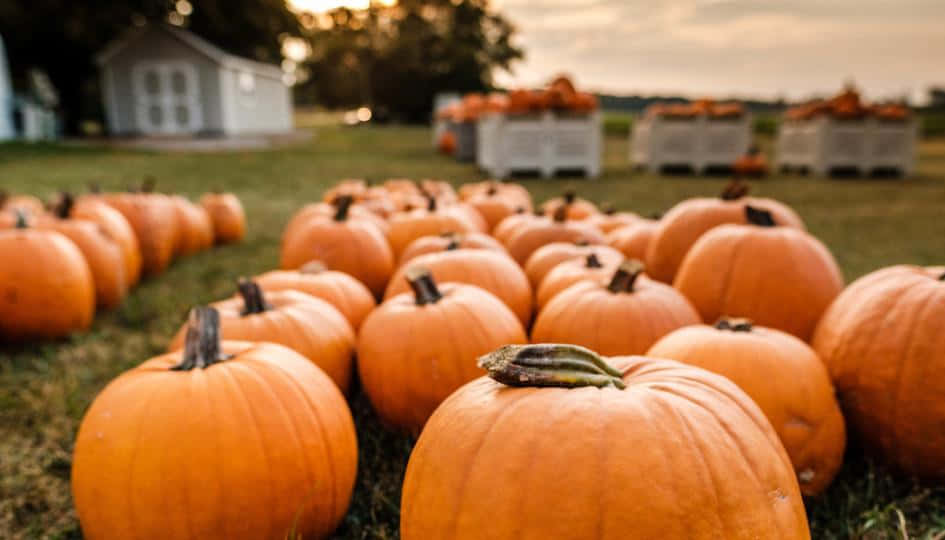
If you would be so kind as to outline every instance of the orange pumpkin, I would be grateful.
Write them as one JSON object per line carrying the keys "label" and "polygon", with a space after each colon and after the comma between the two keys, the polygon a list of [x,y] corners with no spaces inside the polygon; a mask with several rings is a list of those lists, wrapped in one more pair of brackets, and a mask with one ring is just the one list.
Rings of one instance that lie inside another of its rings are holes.
{"label": "orange pumpkin", "polygon": [[588,255],[559,263],[547,273],[536,290],[536,301],[537,309],[541,310],[555,296],[572,285],[581,281],[589,280],[595,282],[610,278],[625,258],[618,252],[598,250],[592,250]]}
{"label": "orange pumpkin", "polygon": [[523,186],[516,183],[504,182],[497,180],[486,180],[481,182],[464,184],[459,188],[458,193],[460,200],[468,202],[475,197],[486,193],[490,191],[496,191],[495,195],[517,203],[517,207],[523,207],[525,211],[531,212],[532,208],[532,201],[530,192]]}
{"label": "orange pumpkin", "polygon": [[602,260],[607,261],[615,260],[618,265],[623,259],[618,251],[603,245],[590,245],[585,242],[570,243],[566,242],[554,242],[537,249],[528,259],[524,267],[527,276],[534,289],[538,288],[547,274],[558,265],[568,260],[583,258],[593,253]]}
{"label": "orange pumpkin", "polygon": [[168,197],[152,193],[115,193],[102,195],[101,199],[122,214],[134,230],[142,259],[142,270],[144,274],[155,275],[165,272],[173,257],[177,240],[177,215],[175,207]]}
{"label": "orange pumpkin", "polygon": [[530,256],[539,248],[553,242],[574,242],[585,241],[590,244],[604,244],[604,236],[595,226],[576,221],[566,221],[567,207],[562,205],[552,218],[524,222],[507,239],[505,245],[510,255],[520,264],[525,264]]}
{"label": "orange pumpkin", "polygon": [[0,190],[0,211],[15,213],[16,210],[20,210],[31,216],[38,216],[45,213],[45,206],[41,200],[35,196],[22,194],[16,195],[12,195],[3,190]]}
{"label": "orange pumpkin", "polygon": [[[274,291],[264,294],[258,284],[249,280],[239,280],[239,296],[211,304],[219,313],[221,322],[220,331],[222,339],[234,341],[268,342],[283,345],[299,353],[318,366],[346,393],[349,386],[355,342],[354,331],[342,314],[332,305],[320,299],[295,290]],[[189,326],[185,324],[174,337],[168,351],[183,349]]]}
{"label": "orange pumpkin", "polygon": [[618,212],[612,207],[606,207],[601,213],[587,218],[603,233],[608,234],[615,230],[628,226],[649,221],[632,212]]}
{"label": "orange pumpkin", "polygon": [[945,374],[945,333],[942,329],[945,318],[945,267],[924,267],[900,265],[873,272],[855,281],[833,302],[819,323],[812,344],[827,366],[835,385],[850,428],[867,449],[896,469],[930,482],[945,481]]}
{"label": "orange pumpkin", "polygon": [[176,256],[182,256],[190,255],[210,248],[214,243],[214,230],[210,217],[204,208],[195,204],[183,196],[171,196],[171,201],[174,206],[178,222],[177,229],[178,235],[176,243]]}
{"label": "orange pumpkin", "polygon": [[672,359],[708,370],[726,377],[747,393],[762,410],[779,436],[794,466],[802,494],[812,496],[819,494],[831,483],[842,463],[846,437],[843,418],[828,373],[821,360],[809,346],[795,337],[780,331],[752,325],[748,320],[722,318],[714,327],[702,325],[686,327],[670,333],[648,350],[646,356]]}
{"label": "orange pumpkin", "polygon": [[565,219],[570,220],[584,220],[596,216],[600,213],[596,205],[584,199],[578,198],[574,191],[567,191],[560,197],[551,199],[542,204],[541,208],[544,215],[552,218],[562,207],[565,208]]}
{"label": "orange pumpkin", "polygon": [[700,238],[685,257],[673,285],[690,300],[707,323],[723,316],[747,317],[759,324],[788,332],[808,342],[823,312],[843,288],[842,275],[830,252],[819,240],[797,228],[778,226],[771,213],[748,206],[746,212],[749,225],[724,225],[711,230]]}
{"label": "orange pumpkin", "polygon": [[501,348],[479,360],[492,378],[481,377],[450,396],[431,417],[409,459],[401,499],[400,531],[402,540],[423,540],[433,538],[510,540],[522,538],[679,539],[776,539],[807,540],[810,536],[803,502],[788,458],[773,429],[751,399],[724,377],[672,361],[638,357],[603,359],[594,352],[567,344]]}
{"label": "orange pumpkin", "polygon": [[663,216],[648,246],[646,261],[649,275],[655,279],[668,283],[672,283],[687,252],[703,234],[715,227],[725,224],[746,224],[745,207],[749,205],[761,209],[769,211],[780,225],[804,230],[804,225],[800,217],[791,209],[778,201],[748,197],[748,186],[739,182],[734,182],[728,185],[719,198],[695,198],[686,200],[676,205]]}
{"label": "orange pumpkin", "polygon": [[427,208],[415,210],[394,215],[389,221],[390,228],[388,234],[388,239],[395,256],[399,257],[403,250],[413,241],[424,236],[437,235],[447,232],[461,233],[482,232],[478,224],[471,219],[466,211],[461,209],[456,205],[440,208],[436,198],[429,197]]}
{"label": "orange pumpkin", "polygon": [[503,193],[500,189],[501,184],[497,184],[466,199],[467,203],[478,211],[486,221],[488,230],[492,231],[501,221],[517,212],[519,208],[524,208],[526,212],[531,210],[531,198],[525,199],[519,196],[514,196]]}
{"label": "orange pumpkin", "polygon": [[339,196],[350,196],[355,201],[360,201],[368,195],[369,187],[367,181],[363,179],[343,179],[334,186],[323,193],[322,201],[326,203],[333,203]]}
{"label": "orange pumpkin", "polygon": [[584,346],[608,355],[643,354],[659,339],[676,329],[701,322],[698,314],[686,298],[669,286],[642,276],[643,266],[637,261],[627,261],[619,267],[609,282],[584,281],[575,284],[553,297],[539,313],[532,331],[532,342],[571,343]]}
{"label": "orange pumpkin", "polygon": [[394,268],[394,255],[383,233],[372,222],[361,219],[348,219],[348,210],[352,202],[351,197],[341,197],[336,212],[332,219],[313,219],[290,237],[282,247],[281,262],[282,269],[297,269],[311,261],[318,260],[330,269],[348,273],[363,283],[377,296],[382,293]]}
{"label": "orange pumpkin", "polygon": [[514,214],[502,220],[492,231],[492,236],[504,245],[507,243],[508,239],[526,225],[540,223],[544,223],[546,218],[538,214],[527,212],[524,207],[518,207]]}
{"label": "orange pumpkin", "polygon": [[644,260],[646,256],[648,248],[655,234],[658,227],[658,221],[640,219],[637,223],[619,228],[618,228],[607,234],[606,239],[606,243],[613,248],[621,252],[626,258]]}
{"label": "orange pumpkin", "polygon": [[129,288],[133,286],[139,281],[142,268],[142,258],[136,234],[127,219],[117,210],[95,196],[84,196],[74,201],[70,216],[77,219],[81,219],[94,222],[111,238],[118,244],[122,252],[125,279]]}
{"label": "orange pumpkin", "polygon": [[356,332],[364,319],[377,306],[369,289],[357,279],[345,273],[328,270],[321,262],[313,261],[296,270],[271,271],[256,277],[255,280],[264,291],[296,290],[324,300],[335,307],[343,314]]}
{"label": "orange pumpkin", "polygon": [[327,537],[334,531],[347,511],[357,471],[357,443],[352,417],[342,394],[322,371],[293,350],[271,343],[219,342],[216,313],[199,307],[191,317],[185,350],[153,358],[115,379],[97,396],[82,421],[75,444],[72,466],[72,494],[85,538],[250,538]]}
{"label": "orange pumpkin", "polygon": [[30,228],[24,211],[17,209],[15,227],[0,231],[0,253],[8,254],[0,262],[0,337],[4,340],[23,340],[35,338],[56,338],[90,327],[95,309],[95,288],[91,271],[79,248],[65,236],[55,231]]}
{"label": "orange pumpkin", "polygon": [[460,234],[450,232],[439,235],[420,237],[409,244],[402,253],[398,265],[402,267],[411,260],[421,255],[459,249],[484,249],[508,254],[505,249],[495,238],[483,233],[472,233]]}
{"label": "orange pumpkin", "polygon": [[243,207],[237,196],[231,193],[207,193],[201,198],[200,203],[209,216],[213,226],[215,243],[220,244],[238,243],[242,241],[246,232],[246,219]]}
{"label": "orange pumpkin", "polygon": [[479,375],[474,359],[504,344],[528,342],[524,330],[515,315],[498,298],[478,287],[457,283],[448,283],[437,286],[428,270],[412,266],[405,276],[414,292],[402,294],[386,301],[368,316],[361,328],[358,345],[358,368],[363,387],[377,413],[386,423],[416,434],[443,399],[461,386]]}
{"label": "orange pumpkin", "polygon": [[346,210],[346,220],[360,219],[371,222],[386,235],[389,229],[386,220],[378,216],[362,205],[354,203],[352,198],[343,196],[329,203],[322,202],[305,205],[293,215],[283,230],[281,244],[283,248],[299,230],[303,230],[311,220],[331,220],[339,211],[339,205],[343,203],[347,205]]}
{"label": "orange pumpkin", "polygon": [[389,299],[407,291],[409,284],[406,276],[410,267],[419,266],[428,269],[436,281],[441,283],[454,282],[478,286],[494,295],[509,307],[523,325],[527,326],[531,320],[532,310],[532,289],[522,269],[510,258],[505,254],[484,250],[453,250],[422,255],[413,259],[407,267],[401,267],[391,279],[384,297]]}

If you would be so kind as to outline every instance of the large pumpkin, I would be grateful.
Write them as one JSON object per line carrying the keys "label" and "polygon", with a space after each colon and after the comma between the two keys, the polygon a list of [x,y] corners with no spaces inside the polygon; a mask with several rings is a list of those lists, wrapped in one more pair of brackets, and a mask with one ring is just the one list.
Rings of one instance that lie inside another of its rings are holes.
{"label": "large pumpkin", "polygon": [[584,281],[575,284],[561,292],[549,301],[539,313],[532,331],[532,342],[571,343],[588,347],[607,355],[643,354],[659,339],[676,329],[701,322],[698,314],[686,298],[669,286],[642,276],[643,266],[637,261],[628,261],[621,265],[610,280],[601,282]]}
{"label": "large pumpkin", "polygon": [[0,340],[24,340],[34,338],[54,338],[67,335],[75,331],[87,329],[91,324],[95,309],[95,287],[91,271],[81,251],[71,240],[56,231],[31,228],[24,212],[17,210],[17,219],[13,229],[0,230],[0,253],[6,254],[0,261]]}
{"label": "large pumpkin", "polygon": [[201,206],[196,205],[185,197],[177,195],[170,198],[174,206],[178,222],[177,231],[178,235],[176,243],[176,256],[182,256],[190,255],[209,248],[213,245],[215,236],[213,224],[207,211]]}
{"label": "large pumpkin", "polygon": [[343,197],[339,202],[335,215],[330,219],[313,219],[288,238],[282,248],[281,269],[297,269],[314,260],[320,261],[329,269],[348,273],[363,283],[377,296],[382,293],[394,269],[394,255],[383,233],[372,222],[362,219],[348,219],[347,211],[353,201],[348,197]]}
{"label": "large pumpkin", "polygon": [[941,482],[945,479],[945,335],[945,267],[922,267],[902,265],[886,268],[869,274],[852,283],[832,304],[819,323],[812,345],[826,364],[836,387],[851,430],[865,446],[895,468],[928,481]]}
{"label": "large pumpkin", "polygon": [[386,221],[375,214],[362,205],[354,203],[351,197],[341,196],[329,203],[324,202],[308,204],[304,206],[294,214],[283,230],[281,246],[284,246],[299,231],[304,229],[308,223],[315,219],[332,219],[339,211],[341,205],[346,203],[345,214],[345,220],[362,219],[367,220],[374,224],[386,235],[389,228]]}
{"label": "large pumpkin", "polygon": [[600,259],[604,261],[615,260],[618,265],[623,259],[619,252],[606,246],[598,245],[591,245],[584,242],[554,242],[541,247],[533,252],[524,265],[525,272],[534,289],[538,288],[546,275],[559,264],[574,259],[584,258],[593,253]]}
{"label": "large pumpkin", "polygon": [[484,232],[469,216],[467,212],[456,205],[441,207],[435,198],[429,197],[427,208],[396,214],[389,219],[389,226],[388,239],[395,255],[399,257],[403,250],[413,241],[423,236],[436,235],[449,232],[457,233]]}
{"label": "large pumpkin", "polygon": [[658,222],[649,220],[639,219],[636,223],[615,229],[608,233],[606,237],[606,241],[608,245],[618,250],[627,258],[645,260],[648,248],[655,234],[658,227]]}
{"label": "large pumpkin", "polygon": [[151,193],[115,193],[102,195],[101,199],[121,213],[131,226],[135,233],[142,260],[142,270],[144,274],[155,275],[162,273],[169,265],[173,257],[178,237],[176,208],[167,196]]}
{"label": "large pumpkin", "polygon": [[624,259],[620,254],[602,251],[598,252],[592,251],[586,256],[565,261],[557,265],[547,273],[536,290],[536,305],[539,310],[558,294],[578,282],[588,280],[597,282],[609,278],[614,272]]}
{"label": "large pumpkin", "polygon": [[474,361],[478,356],[507,343],[521,344],[527,341],[522,325],[515,315],[498,298],[478,287],[456,283],[448,283],[437,286],[428,270],[413,266],[406,276],[414,292],[390,298],[368,316],[361,328],[358,346],[358,369],[364,390],[381,419],[390,425],[416,434],[443,399],[465,383],[480,375]]}
{"label": "large pumpkin", "polygon": [[555,242],[577,242],[581,241],[593,244],[604,244],[604,236],[595,226],[577,221],[567,221],[565,217],[567,213],[567,206],[561,206],[552,218],[545,218],[525,222],[514,232],[510,235],[504,243],[511,256],[520,264],[524,265],[532,253],[542,246]]}
{"label": "large pumpkin", "polygon": [[243,207],[238,197],[231,193],[207,193],[201,198],[200,203],[209,216],[213,226],[214,236],[216,244],[225,244],[241,242],[245,236],[246,230],[246,219]]}
{"label": "large pumpkin", "polygon": [[842,464],[845,442],[844,420],[837,403],[829,375],[822,361],[808,345],[791,335],[777,330],[755,326],[747,320],[722,319],[714,326],[697,325],[679,329],[664,337],[646,352],[646,356],[672,359],[720,374],[735,383],[758,404],[778,434],[795,468],[802,493],[808,496],[818,495],[830,484]]}
{"label": "large pumpkin", "polygon": [[461,234],[449,232],[434,236],[423,236],[410,243],[401,254],[398,265],[402,267],[415,258],[421,255],[459,249],[482,249],[507,254],[505,249],[495,238],[483,233],[469,233]]}
{"label": "large pumpkin", "polygon": [[776,222],[783,226],[805,229],[801,219],[792,209],[777,201],[770,199],[747,197],[748,186],[734,181],[723,192],[719,198],[698,198],[688,199],[676,205],[663,216],[648,246],[646,261],[649,274],[655,279],[668,283],[672,283],[687,252],[700,237],[712,228],[725,224],[746,224],[745,209],[748,205],[771,212]]}
{"label": "large pumpkin", "polygon": [[240,538],[324,538],[331,534],[347,511],[356,475],[357,443],[352,418],[341,392],[321,370],[294,351],[273,343],[219,342],[213,310],[198,308],[190,321],[186,349],[151,359],[115,379],[98,395],[84,417],[77,436],[72,465],[72,495],[85,539]]}
{"label": "large pumpkin", "polygon": [[[124,216],[118,211],[96,196],[84,196],[77,199],[72,207],[70,217],[91,221],[98,224],[121,248],[126,281],[129,287],[133,286],[139,281],[142,268],[142,257],[135,231]],[[63,197],[72,197],[67,194]]]}
{"label": "large pumpkin", "polygon": [[808,342],[822,313],[843,288],[843,281],[839,268],[829,251],[820,241],[798,228],[778,226],[771,213],[746,206],[749,225],[723,225],[712,230],[701,237],[685,257],[673,285],[690,300],[707,323],[725,316],[749,318],[758,324],[786,331]]}
{"label": "large pumpkin", "polygon": [[[318,366],[345,392],[349,387],[355,343],[355,335],[351,326],[340,312],[330,304],[320,299],[295,290],[274,291],[264,294],[257,283],[242,279],[239,284],[239,296],[211,304],[219,312],[221,323],[220,332],[223,339],[235,341],[270,342],[286,346],[302,355]],[[173,338],[169,350],[174,351],[184,347],[188,330],[186,323]]]}
{"label": "large pumpkin", "polygon": [[527,326],[531,319],[533,303],[532,298],[532,289],[522,269],[505,254],[484,250],[453,250],[419,256],[412,260],[407,267],[401,267],[392,277],[385,294],[385,300],[407,291],[410,285],[406,277],[409,268],[420,266],[428,269],[438,283],[453,282],[475,285],[491,293],[508,306],[519,319],[523,326]]}
{"label": "large pumpkin", "polygon": [[401,501],[401,539],[449,538],[454,540],[581,539],[619,540],[626,539],[810,539],[804,506],[791,465],[775,433],[757,406],[731,382],[707,371],[664,360],[636,357],[603,359],[589,350],[568,345],[534,345],[525,347],[505,347],[479,360],[494,380],[482,376],[450,396],[430,419],[411,455],[406,472]]}

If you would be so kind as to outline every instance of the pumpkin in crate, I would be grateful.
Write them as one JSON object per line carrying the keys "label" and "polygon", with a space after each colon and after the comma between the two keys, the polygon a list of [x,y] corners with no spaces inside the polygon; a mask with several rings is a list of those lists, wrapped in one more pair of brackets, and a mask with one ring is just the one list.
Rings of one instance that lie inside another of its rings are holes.
{"label": "pumpkin in crate", "polygon": [[339,310],[345,317],[356,332],[364,319],[376,306],[375,300],[369,289],[355,278],[345,273],[329,270],[320,261],[312,261],[295,270],[279,270],[267,272],[253,279],[266,292],[296,290],[324,300]]}
{"label": "pumpkin in crate", "polygon": [[148,192],[107,193],[100,196],[102,200],[121,213],[131,226],[135,233],[142,260],[142,272],[147,275],[157,275],[164,272],[171,263],[176,247],[178,236],[177,228],[178,224],[176,210],[170,199],[166,196]]}
{"label": "pumpkin in crate", "polygon": [[627,258],[634,259],[645,260],[648,248],[655,234],[658,227],[658,221],[640,219],[637,223],[618,228],[607,234],[606,239],[606,243],[611,247],[621,252]]}
{"label": "pumpkin in crate", "polygon": [[[301,354],[323,370],[343,392],[347,391],[350,381],[355,340],[355,334],[350,324],[336,308],[327,302],[307,294],[294,290],[275,291],[264,293],[256,282],[249,280],[239,280],[237,297],[218,302],[211,305],[220,315],[220,332],[223,339],[237,341],[269,342],[283,345]],[[170,352],[185,347],[188,328],[186,323],[173,338],[169,347]]]}
{"label": "pumpkin in crate", "polygon": [[720,374],[735,383],[758,404],[778,434],[794,466],[802,493],[807,496],[817,495],[829,486],[841,466],[846,441],[844,422],[827,370],[819,357],[808,345],[787,333],[754,325],[748,320],[722,318],[713,326],[699,325],[682,328],[667,335],[648,350],[646,356],[676,360]]}
{"label": "pumpkin in crate", "polygon": [[474,232],[461,234],[450,232],[434,236],[423,236],[410,243],[402,253],[398,265],[403,266],[418,256],[430,253],[435,253],[460,249],[481,249],[494,251],[502,253],[507,253],[504,247],[495,239],[487,234]]}
{"label": "pumpkin in crate", "polygon": [[604,244],[604,236],[595,226],[578,221],[570,221],[566,220],[567,206],[561,206],[552,218],[546,218],[526,221],[507,237],[505,245],[510,255],[520,264],[524,265],[532,254],[542,246],[555,242],[572,242],[585,241],[591,244]]}
{"label": "pumpkin in crate", "polygon": [[601,245],[592,245],[582,241],[578,242],[554,242],[541,247],[533,252],[524,265],[525,272],[534,289],[538,289],[546,275],[557,266],[563,262],[575,259],[582,259],[594,253],[601,261],[613,261],[618,265],[623,259],[619,252],[607,246]]}
{"label": "pumpkin in crate", "polygon": [[447,232],[461,233],[476,232],[483,232],[478,223],[471,219],[467,211],[461,209],[456,205],[441,207],[435,198],[429,197],[427,201],[427,207],[397,214],[390,218],[389,225],[388,239],[395,256],[399,257],[403,250],[413,241],[424,236],[437,235]]}
{"label": "pumpkin in crate", "polygon": [[561,208],[565,208],[565,219],[570,220],[584,220],[596,216],[600,213],[596,205],[584,199],[577,197],[576,192],[568,190],[562,196],[551,199],[542,204],[541,209],[544,215],[550,217],[554,216]]}
{"label": "pumpkin in crate", "polygon": [[178,237],[176,243],[176,256],[186,256],[211,248],[214,243],[214,228],[209,215],[203,207],[195,204],[183,196],[177,195],[170,197],[174,206],[178,223],[177,227]]}
{"label": "pumpkin in crate", "polygon": [[382,231],[372,222],[362,219],[349,219],[348,212],[353,201],[350,197],[341,197],[337,204],[335,215],[330,219],[313,219],[287,238],[282,248],[281,267],[286,270],[297,269],[311,261],[318,260],[329,269],[348,273],[363,283],[377,296],[382,293],[394,268],[394,255]]}
{"label": "pumpkin in crate", "polygon": [[558,264],[547,273],[536,290],[536,306],[539,311],[553,298],[558,294],[578,282],[588,280],[596,282],[610,277],[620,264],[624,261],[624,257],[618,253],[598,249],[592,251],[586,256],[565,261]]}
{"label": "pumpkin in crate", "polygon": [[551,299],[538,314],[532,332],[532,343],[571,343],[591,348],[607,355],[643,354],[658,340],[674,330],[701,322],[697,312],[684,296],[671,287],[643,276],[643,265],[637,261],[626,261],[617,270],[609,281],[585,281],[574,284]]}
{"label": "pumpkin in crate", "polygon": [[[95,196],[82,196],[75,200],[70,213],[72,218],[90,221],[95,223],[111,238],[119,245],[123,258],[124,275],[129,288],[138,283],[142,268],[142,258],[136,234],[127,219],[117,210]],[[63,194],[71,199],[71,195]]]}
{"label": "pumpkin in crate", "polygon": [[749,206],[745,210],[747,225],[724,225],[713,229],[700,238],[685,257],[673,285],[690,300],[707,323],[725,316],[747,317],[760,325],[786,331],[808,342],[823,312],[843,288],[842,275],[831,253],[818,239],[797,228],[780,226],[772,213]]}
{"label": "pumpkin in crate", "polygon": [[16,209],[14,227],[0,230],[0,253],[7,254],[0,263],[0,340],[23,340],[37,338],[56,338],[89,328],[95,311],[95,286],[88,263],[75,243],[57,231],[30,227],[25,211]]}
{"label": "pumpkin in crate", "polygon": [[489,292],[506,304],[519,319],[523,326],[527,326],[531,319],[533,303],[532,298],[532,289],[524,272],[508,255],[486,250],[454,250],[422,255],[415,258],[405,267],[401,267],[391,279],[385,294],[385,300],[406,292],[411,284],[406,277],[411,267],[418,266],[428,269],[438,283],[452,282],[461,283],[477,286]]}
{"label": "pumpkin in crate", "polygon": [[245,236],[246,230],[246,219],[243,207],[239,199],[234,193],[212,192],[206,194],[201,198],[200,203],[209,216],[213,226],[214,236],[216,244],[227,244],[241,242]]}
{"label": "pumpkin in crate", "polygon": [[945,334],[945,267],[924,267],[901,265],[878,270],[858,279],[837,297],[821,319],[812,342],[813,347],[827,365],[851,430],[865,447],[894,468],[929,482],[942,482],[945,478]]}
{"label": "pumpkin in crate", "polygon": [[324,372],[296,352],[277,344],[219,341],[218,318],[212,308],[197,308],[191,315],[185,349],[151,359],[116,378],[94,399],[79,428],[72,463],[72,494],[85,538],[136,538],[141,540],[175,538],[322,538],[329,537],[343,519],[349,504],[357,470],[357,442],[352,416],[341,393]]}
{"label": "pumpkin in crate", "polygon": [[502,301],[479,287],[458,283],[437,284],[428,270],[413,265],[404,275],[414,291],[390,298],[368,316],[361,328],[358,345],[358,369],[363,388],[381,419],[391,426],[417,434],[428,418],[442,401],[460,386],[479,376],[475,361],[477,357],[505,344],[521,344],[527,342],[524,329],[515,315]]}
{"label": "pumpkin in crate", "polygon": [[676,362],[642,357],[602,358],[595,352],[577,346],[547,344],[501,348],[479,359],[491,378],[481,377],[451,395],[430,418],[409,459],[401,497],[400,533],[403,540],[423,540],[433,538],[511,540],[528,538],[619,539],[779,539],[806,540],[810,538],[805,509],[790,462],[773,429],[751,399],[724,377]]}
{"label": "pumpkin in crate", "polygon": [[715,227],[725,224],[746,224],[745,207],[749,205],[770,212],[776,221],[783,226],[804,229],[804,225],[800,217],[789,207],[775,200],[747,196],[749,189],[747,184],[736,181],[729,184],[718,198],[698,198],[688,199],[676,205],[663,216],[648,246],[646,261],[649,274],[655,279],[668,283],[672,283],[686,254],[695,242],[705,233]]}

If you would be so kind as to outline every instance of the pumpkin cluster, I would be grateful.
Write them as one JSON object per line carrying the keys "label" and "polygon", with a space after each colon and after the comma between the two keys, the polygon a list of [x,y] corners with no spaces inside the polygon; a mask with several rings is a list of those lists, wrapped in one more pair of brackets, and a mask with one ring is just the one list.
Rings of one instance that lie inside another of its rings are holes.
{"label": "pumpkin cluster", "polygon": [[215,244],[239,242],[245,234],[245,218],[240,201],[233,194],[213,193],[204,196],[199,205],[180,195],[166,195],[154,192],[154,181],[148,180],[141,187],[125,193],[101,193],[95,190],[78,198],[64,191],[48,204],[33,196],[0,194],[0,253],[17,254],[6,258],[0,274],[4,289],[0,302],[0,341],[56,338],[87,329],[91,325],[96,309],[115,309],[142,277],[161,274],[174,259],[209,249]]}
{"label": "pumpkin cluster", "polygon": [[885,121],[905,121],[911,117],[911,111],[907,105],[895,102],[870,104],[863,101],[858,91],[853,86],[849,86],[832,98],[814,100],[788,109],[785,114],[785,118],[790,121],[801,121],[814,119],[820,117],[828,117],[841,120],[857,120],[869,117],[873,117]]}

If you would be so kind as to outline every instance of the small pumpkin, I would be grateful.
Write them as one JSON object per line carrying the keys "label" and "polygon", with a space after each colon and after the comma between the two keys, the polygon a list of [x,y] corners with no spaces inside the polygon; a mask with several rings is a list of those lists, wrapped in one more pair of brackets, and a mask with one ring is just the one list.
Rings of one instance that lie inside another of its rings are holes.
{"label": "small pumpkin", "polygon": [[545,216],[552,217],[558,212],[559,208],[565,208],[565,219],[570,220],[584,220],[596,216],[600,213],[596,205],[589,201],[578,197],[575,192],[570,190],[564,192],[562,196],[551,199],[542,204],[541,209]]}
{"label": "small pumpkin", "polygon": [[363,206],[354,202],[352,197],[342,196],[328,203],[322,202],[305,205],[293,215],[283,230],[281,245],[285,246],[298,231],[304,229],[308,223],[314,219],[331,220],[339,211],[339,207],[343,202],[346,206],[345,211],[346,220],[359,219],[370,221],[386,235],[389,229],[386,220],[378,216]]}
{"label": "small pumpkin", "polygon": [[578,282],[553,297],[538,314],[532,332],[532,343],[570,343],[587,347],[606,355],[620,355],[643,354],[659,339],[676,329],[701,322],[698,313],[684,296],[669,286],[643,276],[643,265],[638,261],[625,261],[608,281],[597,282],[587,281]]}
{"label": "small pumpkin", "polygon": [[558,265],[566,261],[584,258],[593,253],[600,259],[608,261],[614,260],[618,265],[623,259],[618,251],[603,245],[591,245],[583,241],[578,242],[553,242],[538,249],[529,257],[524,266],[525,271],[533,287],[536,291],[546,275]]}
{"label": "small pumpkin", "polygon": [[461,234],[448,232],[435,236],[423,236],[410,243],[404,250],[401,255],[398,266],[402,267],[413,259],[421,255],[459,249],[484,249],[507,254],[505,249],[495,238],[483,233],[469,233]]}
{"label": "small pumpkin", "polygon": [[587,280],[597,282],[611,277],[616,269],[624,260],[623,255],[614,252],[601,250],[592,251],[586,256],[565,261],[557,265],[548,272],[536,290],[536,301],[537,309],[541,310],[555,296],[575,283]]}
{"label": "small pumpkin", "polygon": [[590,244],[604,244],[604,236],[595,226],[576,221],[566,221],[567,206],[561,206],[552,218],[546,218],[524,223],[505,240],[505,245],[510,255],[520,264],[525,264],[532,253],[542,246],[555,242],[572,242],[585,241]]}
{"label": "small pumpkin", "polygon": [[414,292],[391,297],[368,316],[361,328],[358,344],[358,370],[365,391],[381,419],[390,425],[417,434],[443,399],[465,383],[480,376],[474,361],[477,357],[506,343],[521,344],[527,342],[523,326],[512,311],[495,296],[478,287],[457,283],[437,285],[429,271],[420,267],[412,267],[404,274]]}
{"label": "small pumpkin", "polygon": [[510,540],[528,538],[628,538],[747,539],[751,538],[808,540],[810,536],[804,506],[790,462],[773,429],[751,399],[724,377],[672,361],[640,357],[606,358],[579,346],[543,344],[499,349],[478,360],[489,373],[453,393],[430,418],[409,459],[401,497],[400,533],[403,540],[423,540],[433,538]]}
{"label": "small pumpkin", "polygon": [[713,326],[699,325],[682,328],[667,335],[650,348],[645,356],[671,359],[708,370],[726,377],[737,385],[757,403],[778,434],[794,466],[802,494],[809,496],[817,495],[828,487],[842,464],[846,438],[844,422],[827,370],[819,357],[809,346],[792,335],[773,329],[756,326],[747,320],[722,318]]}
{"label": "small pumpkin", "polygon": [[242,241],[246,233],[246,219],[243,207],[238,197],[231,193],[214,192],[205,194],[199,202],[209,216],[213,226],[215,243],[220,244],[238,243]]}
{"label": "small pumpkin", "polygon": [[492,231],[501,221],[517,212],[519,208],[523,208],[528,212],[531,208],[531,200],[518,196],[513,196],[507,193],[503,193],[500,188],[501,184],[497,184],[466,199],[466,203],[476,209],[486,221],[488,231]]}
{"label": "small pumpkin", "polygon": [[118,244],[122,252],[125,278],[129,288],[137,284],[140,278],[142,267],[142,258],[136,234],[129,222],[120,212],[95,196],[82,196],[75,200],[70,215],[71,217],[94,222],[111,238]]}
{"label": "small pumpkin", "polygon": [[214,230],[210,217],[204,208],[195,204],[183,196],[175,195],[170,198],[174,206],[178,222],[177,229],[178,235],[176,243],[176,256],[187,256],[210,248],[214,243]]}
{"label": "small pumpkin", "polygon": [[627,258],[634,259],[645,260],[649,246],[656,232],[658,225],[657,221],[641,219],[634,224],[618,228],[607,234],[606,239],[606,243],[613,248],[617,249]]}
{"label": "small pumpkin", "polygon": [[270,343],[219,341],[219,320],[212,308],[197,308],[191,315],[185,349],[153,358],[117,377],[95,399],[82,420],[76,440],[72,464],[72,495],[85,538],[286,538],[293,534],[316,539],[329,536],[339,525],[349,506],[357,469],[357,443],[352,417],[342,394],[320,369],[289,348]]}
{"label": "small pumpkin", "polygon": [[388,239],[395,256],[399,257],[403,250],[413,241],[424,236],[437,235],[447,232],[461,233],[482,232],[478,224],[473,221],[465,210],[460,209],[455,205],[441,208],[436,198],[430,197],[427,200],[427,207],[423,209],[418,209],[394,215],[389,221]]}
{"label": "small pumpkin", "polygon": [[945,266],[927,267],[899,265],[872,272],[855,281],[836,298],[819,322],[812,345],[828,367],[851,430],[866,448],[893,468],[930,482],[945,481],[945,374],[945,333],[942,329],[945,318]]}
{"label": "small pumpkin", "polygon": [[714,228],[699,239],[685,257],[673,285],[690,300],[707,323],[723,316],[732,316],[748,318],[761,325],[786,331],[808,342],[823,312],[844,287],[840,270],[828,249],[816,238],[797,228],[779,226],[772,214],[749,205],[745,209],[747,225],[725,225]]}

